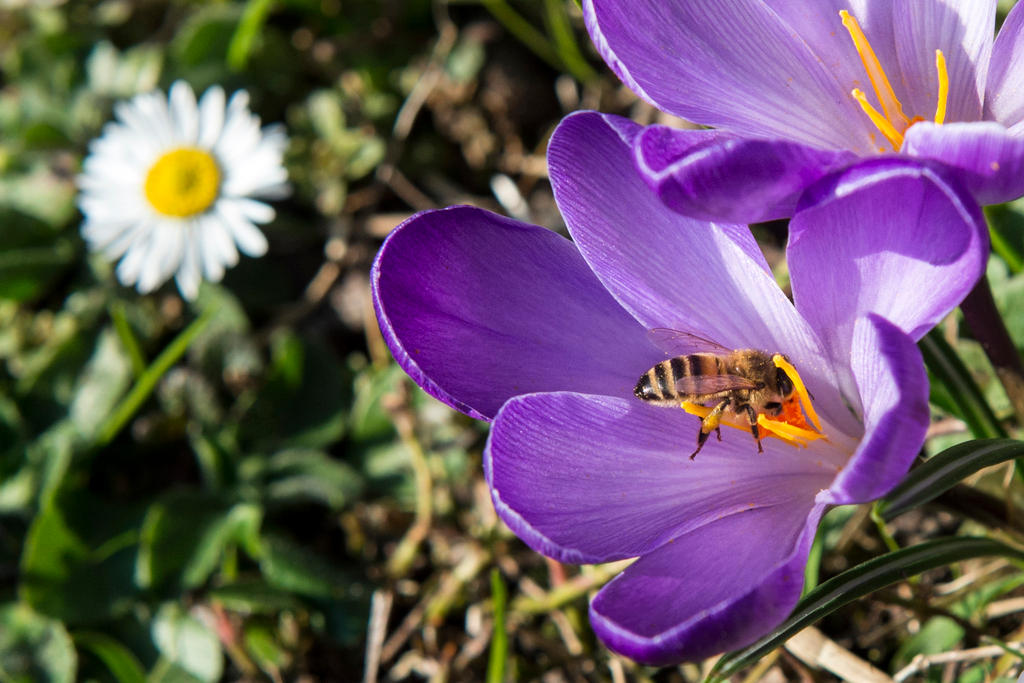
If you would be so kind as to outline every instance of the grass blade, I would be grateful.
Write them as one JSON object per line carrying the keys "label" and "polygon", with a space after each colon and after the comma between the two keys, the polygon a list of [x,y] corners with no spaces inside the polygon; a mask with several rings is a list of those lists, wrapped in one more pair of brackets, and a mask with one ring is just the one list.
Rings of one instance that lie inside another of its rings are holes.
{"label": "grass blade", "polygon": [[796,633],[838,609],[865,596],[874,591],[926,571],[966,559],[987,556],[1003,556],[1024,560],[1024,552],[994,540],[977,537],[953,537],[934,540],[876,557],[846,571],[824,582],[801,599],[790,616],[779,626],[748,647],[725,655],[717,662],[708,677],[708,681],[723,681],[742,668],[753,663],[779,646]]}
{"label": "grass blade", "polygon": [[984,396],[960,358],[937,330],[931,330],[918,344],[927,366],[936,380],[942,383],[948,391],[948,396],[954,400],[962,418],[967,424],[974,436],[981,439],[990,438],[1005,438],[1007,434],[993,413]]}
{"label": "grass blade", "polygon": [[508,640],[505,623],[506,619],[507,591],[506,587],[497,568],[493,568],[490,577],[491,581],[494,616],[494,630],[492,635],[486,679],[487,683],[503,683],[505,675],[505,669],[507,660]]}
{"label": "grass blade", "polygon": [[957,484],[968,476],[982,469],[1024,456],[1024,442],[1008,439],[985,439],[956,445],[936,455],[914,469],[886,496],[877,505],[884,520],[888,521],[913,508],[932,500]]}

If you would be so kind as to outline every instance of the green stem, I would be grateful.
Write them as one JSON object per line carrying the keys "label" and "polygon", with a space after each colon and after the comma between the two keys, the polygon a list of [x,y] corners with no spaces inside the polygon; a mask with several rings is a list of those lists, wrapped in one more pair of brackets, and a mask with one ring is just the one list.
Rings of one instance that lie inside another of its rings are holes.
{"label": "green stem", "polygon": [[516,38],[539,57],[558,70],[565,69],[578,80],[585,81],[589,78],[589,74],[580,72],[571,64],[566,64],[561,57],[557,50],[553,48],[547,37],[513,9],[505,0],[481,0],[481,4]]}
{"label": "green stem", "polygon": [[234,71],[239,71],[243,69],[269,13],[273,0],[248,0],[238,26],[229,43],[226,58],[229,68]]}
{"label": "green stem", "polygon": [[871,508],[870,516],[876,527],[880,536],[890,552],[894,552],[900,549],[900,547],[888,530],[885,522],[879,510],[878,504],[874,503]]}
{"label": "green stem", "polygon": [[804,586],[802,596],[815,588],[818,584],[820,577],[820,570],[821,560],[823,553],[823,530],[819,527],[809,553],[807,564],[805,566]]}
{"label": "green stem", "polygon": [[178,361],[214,316],[214,309],[209,309],[177,336],[141,374],[132,388],[98,430],[94,446],[99,447],[106,445],[116,437],[150,395],[163,375]]}
{"label": "green stem", "polygon": [[563,0],[545,0],[546,22],[549,33],[552,37],[561,60],[569,71],[579,80],[584,83],[593,80],[597,74],[586,61],[579,49],[570,23],[566,13],[566,7]]}
{"label": "green stem", "polygon": [[111,304],[109,311],[115,330],[121,343],[129,357],[132,366],[133,376],[138,377],[145,371],[146,365],[144,356],[127,319],[124,304],[118,301]]}
{"label": "green stem", "polygon": [[508,640],[505,625],[507,598],[507,589],[497,568],[492,568],[490,577],[494,615],[494,628],[491,640],[487,671],[487,683],[503,683],[505,676],[505,670],[507,659]]}

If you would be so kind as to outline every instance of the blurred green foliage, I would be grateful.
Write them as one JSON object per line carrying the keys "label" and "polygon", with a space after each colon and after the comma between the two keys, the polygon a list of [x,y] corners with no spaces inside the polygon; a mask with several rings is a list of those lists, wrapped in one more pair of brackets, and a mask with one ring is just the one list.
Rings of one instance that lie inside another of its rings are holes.
{"label": "blurred green foliage", "polygon": [[[240,675],[280,679],[311,667],[301,659],[310,647],[358,645],[367,617],[370,577],[339,531],[309,534],[358,502],[372,480],[379,494],[400,496],[405,477],[376,478],[367,471],[404,473],[406,455],[379,467],[373,447],[398,441],[383,399],[402,379],[366,363],[362,329],[345,330],[331,313],[300,309],[304,287],[324,261],[323,246],[344,208],[351,184],[371,176],[384,157],[388,130],[403,96],[398,77],[424,48],[432,33],[429,2],[347,4],[306,0],[201,3],[186,0],[4,4],[0,11],[0,457],[0,681],[142,680],[213,681]],[[284,258],[243,263],[222,286],[205,285],[196,305],[184,308],[171,289],[147,298],[118,286],[105,259],[86,253],[79,235],[74,175],[117,101],[183,78],[200,92],[211,84],[247,89],[264,123],[284,122],[290,138],[288,165],[294,193],[267,232]],[[407,40],[369,36],[365,29],[383,15]],[[359,652],[333,666],[339,671],[358,671]],[[363,269],[370,250],[360,246],[362,257],[349,268]]]}

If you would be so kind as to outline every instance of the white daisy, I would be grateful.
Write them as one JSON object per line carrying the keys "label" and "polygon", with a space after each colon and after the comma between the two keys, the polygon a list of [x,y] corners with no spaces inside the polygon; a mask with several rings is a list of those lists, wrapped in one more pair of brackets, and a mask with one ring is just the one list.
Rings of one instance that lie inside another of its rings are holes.
{"label": "white daisy", "polygon": [[143,94],[114,106],[115,121],[106,124],[102,136],[92,142],[79,179],[79,207],[85,217],[81,230],[91,249],[102,251],[110,260],[122,259],[116,268],[119,281],[144,293],[152,291],[173,275],[184,298],[195,299],[202,278],[215,282],[238,261],[238,251],[254,257],[265,254],[268,241],[256,225],[272,221],[275,210],[251,197],[279,198],[288,194],[287,175],[281,162],[287,141],[282,125],[260,128],[259,118],[248,109],[249,96],[244,90],[234,93],[225,107],[225,93],[219,85],[209,88],[198,103],[190,86],[181,80],[173,84],[166,100],[161,92]]}

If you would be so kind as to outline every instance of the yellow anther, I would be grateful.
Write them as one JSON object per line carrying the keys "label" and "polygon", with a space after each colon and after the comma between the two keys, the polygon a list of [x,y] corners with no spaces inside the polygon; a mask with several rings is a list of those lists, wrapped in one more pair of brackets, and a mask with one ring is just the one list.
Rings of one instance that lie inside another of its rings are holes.
{"label": "yellow anther", "polygon": [[855,89],[850,93],[858,102],[862,109],[872,122],[891,144],[894,150],[899,150],[903,142],[903,135],[895,129],[891,123],[869,103],[864,93],[859,89]]}
{"label": "yellow anther", "polygon": [[795,442],[802,446],[806,447],[805,441],[811,441],[823,438],[820,433],[793,425],[788,422],[769,419],[765,414],[758,414],[758,425],[766,431]]}
{"label": "yellow anther", "polygon": [[799,374],[793,365],[786,360],[781,354],[775,354],[772,359],[774,364],[785,372],[792,383],[804,410],[818,432],[822,431],[820,421],[815,411],[808,391]]}
{"label": "yellow anther", "polygon": [[850,34],[880,103],[883,109],[885,116],[901,134],[909,125],[911,121],[902,113],[902,106],[894,92],[882,66],[855,17],[845,10],[841,10],[840,15],[844,26]]}
{"label": "yellow anther", "polygon": [[[688,401],[682,401],[680,407],[689,414],[695,415],[703,420],[712,411],[711,407],[705,406]],[[749,432],[750,428],[749,424],[741,424],[723,419],[719,421],[719,426],[727,426]]]}
{"label": "yellow anther", "polygon": [[[894,150],[898,151],[902,146],[906,129],[924,119],[920,117],[909,118],[902,112],[902,107],[878,58],[855,17],[846,10],[840,10],[843,25],[848,31],[873,87],[876,96],[882,108],[882,113],[869,103],[863,91],[859,89],[852,90],[851,94],[875,126],[886,138]],[[938,124],[943,124],[946,115],[949,85],[948,73],[945,58],[941,50],[936,50],[936,66],[939,86],[938,101],[934,120]]]}
{"label": "yellow anther", "polygon": [[938,49],[936,51],[936,65],[938,76],[938,101],[934,122],[941,125],[944,121],[946,113],[949,87],[949,80],[945,57],[942,51]]}

